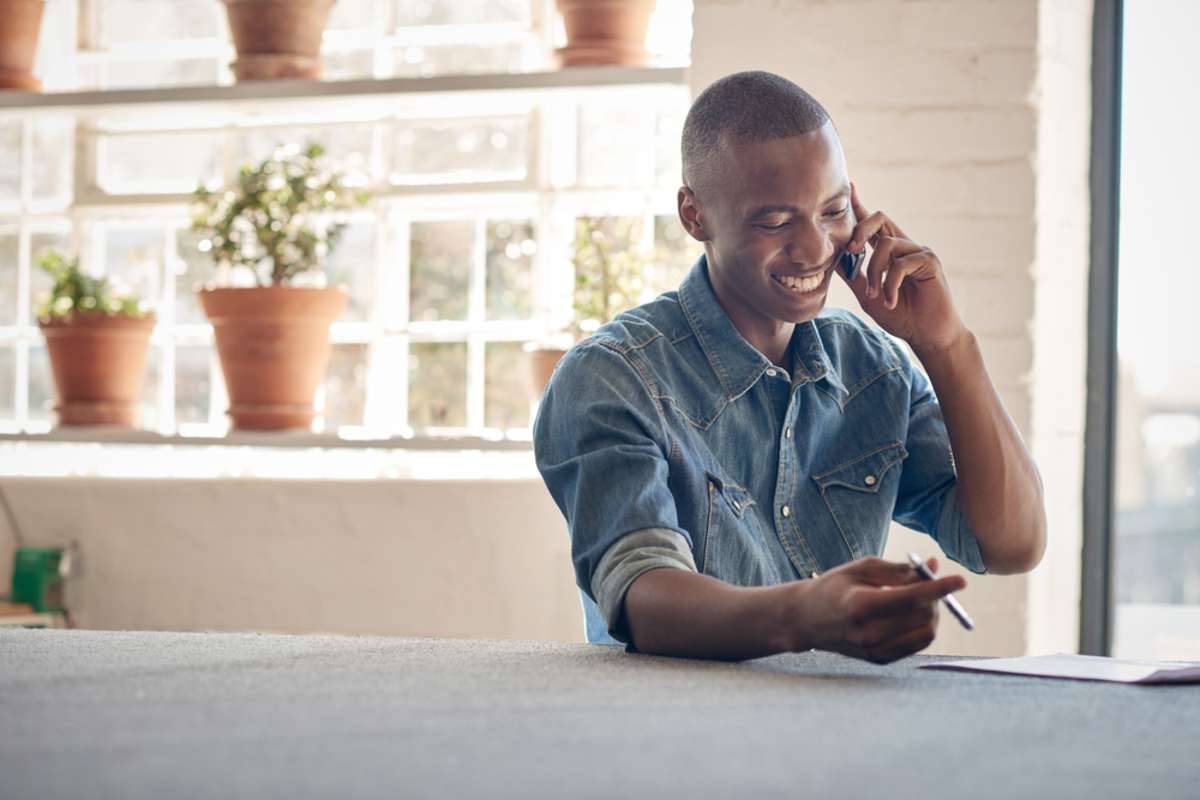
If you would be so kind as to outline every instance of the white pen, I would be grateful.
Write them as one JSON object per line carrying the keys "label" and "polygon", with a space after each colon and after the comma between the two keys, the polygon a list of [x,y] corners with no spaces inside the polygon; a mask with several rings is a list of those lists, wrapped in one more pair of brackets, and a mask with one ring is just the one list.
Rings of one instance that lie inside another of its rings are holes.
{"label": "white pen", "polygon": [[[941,598],[952,613],[967,630],[973,630],[975,625],[965,610],[952,595],[946,595]],[[921,558],[914,553],[908,552],[909,561],[923,579],[930,581],[935,580],[935,576]]]}

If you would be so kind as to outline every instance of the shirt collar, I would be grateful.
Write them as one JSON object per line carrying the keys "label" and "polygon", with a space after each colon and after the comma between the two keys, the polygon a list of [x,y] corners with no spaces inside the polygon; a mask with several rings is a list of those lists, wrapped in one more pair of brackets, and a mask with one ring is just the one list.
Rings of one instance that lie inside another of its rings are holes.
{"label": "shirt collar", "polygon": [[[702,254],[681,283],[678,296],[685,316],[725,393],[730,400],[740,397],[773,365],[765,356],[744,339],[718,302],[709,279],[706,255]],[[790,344],[793,384],[823,379],[842,394],[847,393],[831,364],[813,320],[796,324]]]}

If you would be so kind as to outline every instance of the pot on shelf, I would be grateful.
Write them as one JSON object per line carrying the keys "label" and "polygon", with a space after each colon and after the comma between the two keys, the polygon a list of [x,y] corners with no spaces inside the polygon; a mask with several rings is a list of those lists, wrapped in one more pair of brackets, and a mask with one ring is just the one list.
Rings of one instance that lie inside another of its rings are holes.
{"label": "pot on shelf", "polygon": [[44,7],[44,0],[0,0],[0,89],[40,91],[42,87],[41,82],[33,76],[32,69],[35,59]]}
{"label": "pot on shelf", "polygon": [[645,42],[650,17],[657,0],[556,0],[557,7],[562,16],[567,37],[567,46],[555,50],[555,60],[560,67],[605,65],[645,66],[647,62]]}
{"label": "pot on shelf", "polygon": [[540,400],[544,393],[555,368],[567,351],[563,349],[547,347],[538,347],[527,350],[529,358],[528,386],[531,398],[536,402]]}
{"label": "pot on shelf", "polygon": [[234,429],[249,430],[309,429],[315,416],[314,400],[317,389],[325,378],[331,354],[330,325],[340,316],[349,296],[342,288],[312,288],[273,285],[264,287],[203,289],[198,293],[204,312],[214,328],[217,349],[230,401],[229,415]]}
{"label": "pot on shelf", "polygon": [[223,0],[238,58],[230,65],[237,80],[318,79],[321,75],[321,43],[329,12],[334,0]]}
{"label": "pot on shelf", "polygon": [[75,313],[67,317],[39,320],[39,326],[45,338],[53,374],[56,398],[54,409],[60,425],[103,425],[137,427],[139,414],[138,403],[144,381],[146,357],[155,322],[154,316],[136,317],[94,311]]}

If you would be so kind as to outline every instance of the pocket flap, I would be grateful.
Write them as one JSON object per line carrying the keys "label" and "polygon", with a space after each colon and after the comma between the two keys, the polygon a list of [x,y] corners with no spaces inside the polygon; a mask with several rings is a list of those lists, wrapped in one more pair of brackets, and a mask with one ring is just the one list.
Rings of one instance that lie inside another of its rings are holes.
{"label": "pocket flap", "polygon": [[887,471],[908,456],[907,451],[901,442],[893,441],[870,451],[852,460],[825,472],[813,476],[814,480],[823,488],[836,485],[863,492],[872,493],[878,492]]}
{"label": "pocket flap", "polygon": [[743,516],[747,508],[755,504],[751,495],[743,488],[732,482],[728,482],[711,472],[706,470],[706,475],[708,479],[710,492],[716,492],[720,494],[730,509],[739,519]]}

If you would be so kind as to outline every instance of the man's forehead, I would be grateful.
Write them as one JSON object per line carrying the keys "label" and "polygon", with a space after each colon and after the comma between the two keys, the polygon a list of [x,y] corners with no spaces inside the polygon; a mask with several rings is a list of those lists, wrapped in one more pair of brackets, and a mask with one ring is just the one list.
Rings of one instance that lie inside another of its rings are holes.
{"label": "man's forehead", "polygon": [[819,130],[805,135],[752,143],[723,143],[721,178],[726,190],[738,196],[738,206],[779,205],[818,205],[833,199],[849,186],[843,155],[835,134]]}

